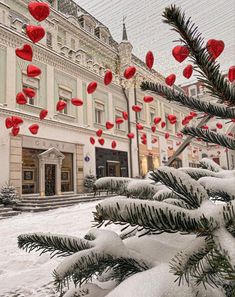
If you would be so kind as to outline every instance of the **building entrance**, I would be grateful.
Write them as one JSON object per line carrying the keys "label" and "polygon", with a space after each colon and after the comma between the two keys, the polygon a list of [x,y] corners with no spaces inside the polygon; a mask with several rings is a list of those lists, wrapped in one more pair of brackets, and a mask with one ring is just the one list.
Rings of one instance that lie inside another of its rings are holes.
{"label": "building entrance", "polygon": [[52,196],[56,194],[56,165],[50,164],[45,164],[45,195],[48,196]]}

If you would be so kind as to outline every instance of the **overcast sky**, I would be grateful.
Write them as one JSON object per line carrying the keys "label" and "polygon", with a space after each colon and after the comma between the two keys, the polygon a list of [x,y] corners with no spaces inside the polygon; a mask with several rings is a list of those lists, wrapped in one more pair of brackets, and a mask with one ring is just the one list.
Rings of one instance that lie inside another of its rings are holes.
{"label": "overcast sky", "polygon": [[218,60],[221,64],[221,69],[224,70],[235,64],[235,0],[167,0],[75,0],[78,4],[89,12],[110,29],[111,34],[116,41],[120,42],[122,34],[122,17],[126,16],[126,22],[128,37],[133,46],[133,52],[140,58],[144,60],[147,50],[153,50],[155,57],[155,69],[166,76],[174,72],[177,76],[177,83],[186,82],[182,75],[182,71],[184,67],[188,62],[179,63],[174,60],[171,53],[172,49],[175,45],[173,42],[178,36],[175,32],[171,31],[169,26],[162,23],[162,13],[165,7],[174,3],[182,7],[186,12],[187,16],[191,16],[193,20],[198,26],[206,41],[209,39],[222,39],[225,43],[225,49]]}

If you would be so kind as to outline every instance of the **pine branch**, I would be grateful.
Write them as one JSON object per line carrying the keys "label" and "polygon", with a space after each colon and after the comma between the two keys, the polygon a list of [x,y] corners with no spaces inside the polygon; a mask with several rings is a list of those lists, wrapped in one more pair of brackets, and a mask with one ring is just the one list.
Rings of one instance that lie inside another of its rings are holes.
{"label": "pine branch", "polygon": [[172,6],[166,8],[163,14],[164,19],[164,23],[169,24],[181,37],[180,41],[181,41],[189,48],[190,52],[190,56],[195,66],[195,69],[199,74],[198,78],[208,89],[210,93],[224,103],[231,105],[235,105],[235,89],[225,78],[220,71],[219,64],[213,59],[212,59],[204,45],[204,40],[201,36],[201,34],[195,24],[191,20],[191,18],[186,19],[185,13],[182,12],[180,8],[174,5],[170,5]]}
{"label": "pine branch", "polygon": [[173,101],[178,103],[185,107],[187,107],[193,110],[196,110],[200,112],[203,112],[212,116],[219,117],[225,119],[231,119],[235,118],[235,108],[227,107],[221,104],[215,103],[209,103],[211,102],[201,100],[193,97],[189,97],[187,96],[182,92],[175,91],[175,90],[168,87],[162,85],[158,83],[154,83],[145,81],[141,85],[141,89],[144,91],[150,91],[154,93],[163,97],[171,102]]}
{"label": "pine branch", "polygon": [[163,201],[166,203],[167,203],[178,206],[179,207],[181,207],[187,209],[193,209],[190,205],[181,200],[172,198],[168,198]]}
{"label": "pine branch", "polygon": [[218,133],[212,131],[206,130],[200,128],[188,127],[184,127],[182,131],[181,132],[186,135],[189,135],[195,137],[201,138],[203,141],[216,144],[230,149],[235,150],[235,140],[232,139],[222,134],[218,134]]}
{"label": "pine branch", "polygon": [[151,173],[152,179],[155,180],[155,178],[161,182],[166,186],[171,189],[186,203],[191,207],[196,208],[200,207],[201,203],[206,200],[209,200],[209,196],[207,194],[206,190],[200,184],[185,173],[170,167],[161,167]]}
{"label": "pine branch", "polygon": [[58,235],[38,233],[32,234],[26,234],[18,236],[18,247],[28,252],[30,252],[34,250],[41,251],[40,255],[49,252],[52,258],[55,256],[59,256],[63,257],[71,255],[79,251],[87,249],[91,247],[91,244],[87,240],[74,237],[70,236]]}
{"label": "pine branch", "polygon": [[[206,218],[200,208],[196,210],[188,210],[162,202],[152,201],[145,202],[137,199],[111,198],[107,201],[103,201],[96,206],[96,212],[94,212],[94,218],[98,225],[98,226],[102,226],[105,220],[119,224],[129,224],[132,226],[139,226],[154,232],[158,232],[158,231],[171,233],[181,231],[179,232],[207,233],[217,227],[217,224],[212,217]],[[211,203],[209,200],[207,203]]]}

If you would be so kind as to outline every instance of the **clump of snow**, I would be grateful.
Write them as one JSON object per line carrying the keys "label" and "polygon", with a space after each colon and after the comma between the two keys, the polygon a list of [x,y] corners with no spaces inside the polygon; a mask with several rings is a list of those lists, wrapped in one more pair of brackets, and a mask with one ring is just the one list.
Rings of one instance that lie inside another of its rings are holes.
{"label": "clump of snow", "polygon": [[216,163],[212,160],[207,158],[202,158],[200,162],[202,166],[209,170],[215,172],[219,172],[224,170]]}
{"label": "clump of snow", "polygon": [[164,263],[157,266],[151,269],[134,275],[127,279],[107,295],[107,297],[118,297],[122,296],[129,297],[144,297],[142,296],[151,297],[200,297],[204,296],[211,297],[224,297],[224,295],[219,289],[207,288],[207,293],[205,296],[205,290],[203,286],[199,286],[195,287],[190,285],[179,286],[175,281],[175,276],[169,272],[169,265]]}
{"label": "clump of snow", "polygon": [[129,196],[135,197],[141,199],[152,199],[155,193],[159,190],[161,186],[153,184],[153,182],[154,181],[145,179],[143,180],[132,180],[127,186],[127,191]]}

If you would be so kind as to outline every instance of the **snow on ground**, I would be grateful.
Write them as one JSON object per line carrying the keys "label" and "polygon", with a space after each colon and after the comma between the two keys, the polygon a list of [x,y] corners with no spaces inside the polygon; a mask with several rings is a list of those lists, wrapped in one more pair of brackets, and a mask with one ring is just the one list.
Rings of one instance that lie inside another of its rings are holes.
{"label": "snow on ground", "polygon": [[57,296],[54,291],[52,281],[53,281],[52,272],[61,261],[60,257],[51,259],[47,253],[39,257],[39,253],[33,252],[29,254],[24,251],[19,249],[17,245],[17,236],[24,233],[41,232],[48,232],[83,237],[92,226],[92,212],[95,208],[97,202],[86,203],[50,211],[37,213],[24,213],[18,216],[0,221],[0,297],[24,297],[33,296],[42,297]]}

